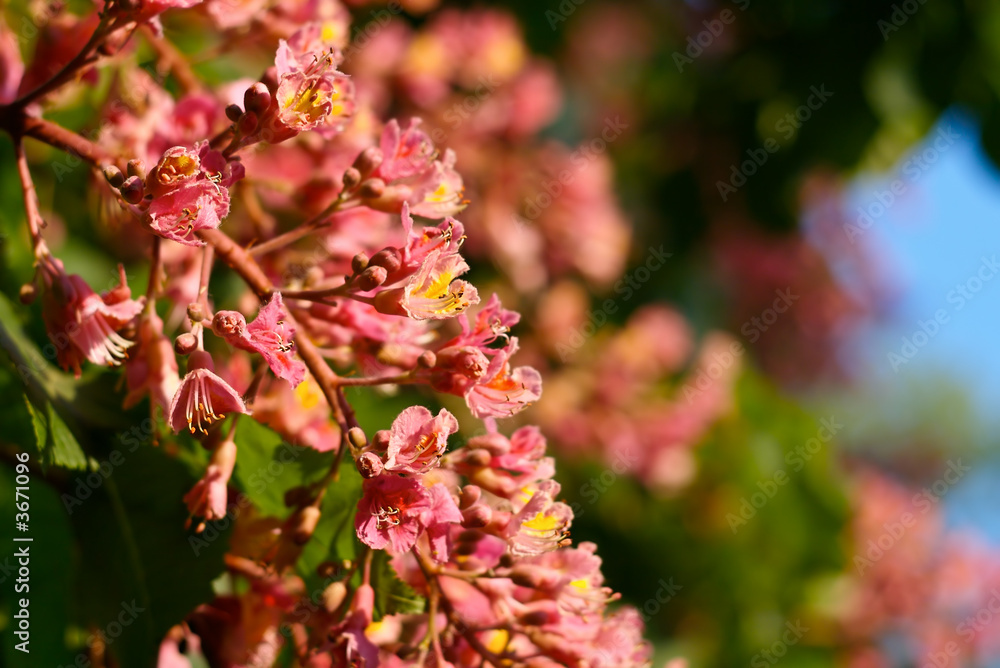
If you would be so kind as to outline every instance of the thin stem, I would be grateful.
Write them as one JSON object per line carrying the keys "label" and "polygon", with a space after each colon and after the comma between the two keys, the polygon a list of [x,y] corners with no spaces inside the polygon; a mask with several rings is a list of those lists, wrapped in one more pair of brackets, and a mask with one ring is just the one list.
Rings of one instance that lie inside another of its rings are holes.
{"label": "thin stem", "polygon": [[202,263],[199,281],[198,299],[205,308],[205,313],[210,314],[211,310],[208,301],[207,295],[214,258],[214,247],[210,245],[206,245],[203,249],[203,254]]}
{"label": "thin stem", "polygon": [[154,235],[153,238],[151,252],[151,264],[146,294],[147,300],[147,304],[151,304],[155,298],[157,293],[160,279],[161,261],[161,241],[160,237]]}
{"label": "thin stem", "polygon": [[352,387],[375,386],[393,384],[397,385],[422,383],[424,380],[414,377],[412,372],[408,372],[395,376],[373,377],[338,377],[337,383],[339,387]]}
{"label": "thin stem", "polygon": [[[199,238],[211,245],[220,259],[237,272],[262,301],[269,299],[274,290],[269,280],[254,259],[240,246],[224,233],[216,229],[198,230]],[[319,385],[338,425],[342,428],[341,443],[341,452],[346,446],[346,421],[335,392],[338,376],[327,363],[317,348],[296,324],[293,316],[289,313],[287,318],[292,326],[298,331],[293,339],[299,354],[308,369]]]}
{"label": "thin stem", "polygon": [[336,287],[332,288],[305,290],[281,290],[282,298],[291,299],[298,299],[310,301],[319,301],[329,297],[349,297],[348,284],[345,283]]}
{"label": "thin stem", "polygon": [[348,199],[347,191],[342,191],[334,201],[322,211],[298,226],[265,242],[255,245],[249,252],[256,257],[284,247],[304,237],[329,223],[329,217],[336,213],[353,207],[357,203]]}
{"label": "thin stem", "polygon": [[22,141],[18,138],[15,142],[16,161],[18,172],[22,186],[22,193],[29,231],[36,257],[44,245],[41,235],[41,230],[45,225],[40,213],[37,195],[26,157]]}
{"label": "thin stem", "polygon": [[413,554],[429,585],[433,586],[438,593],[440,605],[444,609],[449,620],[474,650],[482,656],[485,660],[496,668],[502,668],[508,661],[495,654],[485,647],[472,630],[463,622],[458,617],[453,605],[444,593],[438,581],[438,575],[432,566],[426,562],[424,557],[414,550]]}
{"label": "thin stem", "polygon": [[48,120],[38,118],[26,117],[22,116],[17,117],[11,130],[12,134],[28,136],[80,158],[96,169],[116,162],[114,156],[98,145],[82,136]]}
{"label": "thin stem", "polygon": [[10,103],[11,108],[22,109],[34,101],[60,87],[76,74],[78,70],[95,61],[97,57],[92,53],[103,39],[111,32],[114,25],[114,19],[108,20],[107,16],[102,16],[100,21],[94,32],[79,53],[48,80],[31,91]]}

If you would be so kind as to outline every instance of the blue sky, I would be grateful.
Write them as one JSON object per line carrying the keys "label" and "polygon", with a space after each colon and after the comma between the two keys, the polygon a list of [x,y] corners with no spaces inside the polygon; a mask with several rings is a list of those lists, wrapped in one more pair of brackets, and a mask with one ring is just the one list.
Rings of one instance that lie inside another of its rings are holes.
{"label": "blue sky", "polygon": [[[1000,261],[1000,174],[982,151],[975,121],[958,111],[946,113],[920,144],[904,155],[890,173],[858,176],[848,190],[845,203],[853,221],[860,215],[858,207],[872,215],[870,226],[856,237],[878,264],[879,273],[889,279],[891,297],[885,317],[860,329],[847,349],[849,355],[860,362],[862,387],[874,388],[880,404],[899,413],[899,420],[915,419],[907,414],[907,397],[917,383],[932,389],[939,374],[944,374],[966,389],[984,433],[993,435],[1000,424],[1000,269],[993,269],[993,255]],[[1000,503],[1000,452],[987,456],[946,498],[947,515],[953,525],[974,525],[1000,545],[1000,515],[994,510]],[[935,320],[936,315],[941,317],[933,336],[920,336],[921,323]],[[900,193],[886,206],[894,180]],[[948,144],[943,138],[957,134],[959,138]],[[904,337],[915,345],[904,350]],[[1000,438],[983,446],[1000,446]],[[844,282],[850,285],[852,276],[844,274]],[[913,355],[903,363],[904,352]]]}

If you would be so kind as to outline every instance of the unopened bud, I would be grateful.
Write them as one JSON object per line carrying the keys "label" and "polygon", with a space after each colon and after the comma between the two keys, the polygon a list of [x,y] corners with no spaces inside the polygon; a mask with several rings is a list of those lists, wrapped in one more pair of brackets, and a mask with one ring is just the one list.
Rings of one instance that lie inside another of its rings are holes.
{"label": "unopened bud", "polygon": [[362,177],[367,177],[380,166],[383,160],[383,153],[378,147],[369,147],[362,151],[353,163],[353,167],[359,172]]}
{"label": "unopened bud", "polygon": [[371,266],[366,269],[357,277],[356,282],[357,288],[361,291],[366,292],[374,289],[380,286],[386,281],[388,274],[386,268],[379,266]]}
{"label": "unopened bud", "polygon": [[342,181],[344,189],[348,191],[353,190],[362,181],[362,175],[355,167],[349,167],[344,173]]}
{"label": "unopened bud", "polygon": [[467,452],[465,460],[470,466],[479,467],[484,467],[489,466],[492,460],[492,456],[489,451],[481,448],[476,448]]}
{"label": "unopened bud", "polygon": [[468,528],[479,528],[487,526],[492,521],[492,509],[488,506],[482,503],[478,503],[462,511],[462,526]]}
{"label": "unopened bud", "polygon": [[144,179],[146,174],[144,164],[141,160],[137,159],[128,160],[127,167],[127,172],[129,176],[135,176],[141,179]]}
{"label": "unopened bud", "polygon": [[317,508],[313,506],[307,506],[299,511],[297,515],[297,521],[293,528],[292,535],[293,541],[299,545],[303,545],[308,542],[314,532],[319,520],[321,516],[321,511]]}
{"label": "unopened bud", "polygon": [[324,608],[327,612],[332,613],[339,609],[346,598],[347,592],[347,587],[343,582],[337,581],[327,586],[323,591],[321,595],[321,601]]}
{"label": "unopened bud", "polygon": [[266,111],[270,105],[271,101],[271,96],[266,86],[262,82],[257,82],[247,89],[244,94],[244,106],[247,112],[255,113],[259,115]]}
{"label": "unopened bud", "polygon": [[436,354],[432,351],[426,351],[420,355],[417,360],[417,365],[420,367],[429,369],[436,366],[437,360]]}
{"label": "unopened bud", "polygon": [[237,104],[229,104],[225,109],[225,114],[228,119],[234,123],[238,121],[243,114],[243,109]]}
{"label": "unopened bud", "polygon": [[369,479],[376,477],[382,473],[384,465],[381,459],[374,452],[366,452],[359,456],[356,463],[358,470],[364,478]]}
{"label": "unopened bud", "polygon": [[116,189],[120,188],[124,182],[125,178],[119,168],[112,165],[110,165],[103,168],[102,173],[109,184]]}
{"label": "unopened bud", "polygon": [[559,611],[554,601],[543,600],[529,604],[531,609],[518,615],[518,621],[525,626],[540,626],[557,622],[560,617]]}
{"label": "unopened bud", "polygon": [[353,427],[348,431],[347,435],[350,442],[354,447],[360,450],[365,448],[368,444],[366,435],[360,427]]}
{"label": "unopened bud", "polygon": [[20,287],[19,294],[19,299],[22,304],[29,305],[33,303],[37,295],[37,290],[34,283],[25,283]]}
{"label": "unopened bud", "polygon": [[194,322],[200,322],[207,317],[204,306],[199,302],[191,302],[187,308],[187,314],[190,320]]}
{"label": "unopened bud", "polygon": [[143,180],[135,174],[126,179],[118,190],[123,200],[130,204],[138,204],[143,198],[145,191]]}
{"label": "unopened bud", "polygon": [[390,274],[398,270],[402,263],[401,255],[399,250],[393,247],[386,247],[374,254],[369,260],[369,266],[380,266],[385,268]]}
{"label": "unopened bud", "polygon": [[359,188],[359,195],[364,199],[379,199],[385,192],[386,184],[382,179],[374,178],[363,181]]}
{"label": "unopened bud", "polygon": [[251,135],[257,128],[259,124],[259,117],[257,114],[248,111],[241,116],[237,122],[237,132],[241,135]]}
{"label": "unopened bud", "polygon": [[390,438],[390,432],[387,430],[378,430],[373,436],[371,443],[373,450],[377,452],[384,452],[387,450]]}
{"label": "unopened bud", "polygon": [[365,270],[368,266],[369,262],[368,256],[364,253],[358,253],[353,257],[351,262],[352,272],[355,274],[359,274]]}
{"label": "unopened bud", "polygon": [[508,439],[500,434],[492,433],[474,437],[468,441],[468,447],[484,449],[490,453],[493,457],[499,457],[510,453],[510,443]]}
{"label": "unopened bud", "polygon": [[179,355],[185,356],[194,351],[197,347],[197,338],[189,332],[186,332],[178,335],[174,342],[174,351]]}
{"label": "unopened bud", "polygon": [[465,509],[470,507],[478,501],[479,501],[482,496],[482,490],[478,485],[468,484],[461,489],[460,498],[460,508]]}

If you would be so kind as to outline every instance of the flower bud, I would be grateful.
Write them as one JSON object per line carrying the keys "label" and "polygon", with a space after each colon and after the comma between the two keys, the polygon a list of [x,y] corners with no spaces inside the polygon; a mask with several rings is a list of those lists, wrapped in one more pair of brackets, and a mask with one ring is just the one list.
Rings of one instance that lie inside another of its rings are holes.
{"label": "flower bud", "polygon": [[110,165],[103,168],[102,173],[109,184],[116,189],[120,188],[124,182],[125,178],[121,171],[116,166]]}
{"label": "flower bud", "polygon": [[251,112],[259,115],[268,109],[271,103],[271,96],[266,86],[262,82],[257,82],[247,89],[244,94],[244,106],[247,112]]}
{"label": "flower bud", "polygon": [[185,332],[176,337],[174,344],[174,351],[179,355],[186,356],[195,350],[197,346],[197,339],[191,332]]}
{"label": "flower bud", "polygon": [[465,458],[466,462],[471,466],[476,467],[484,467],[489,466],[492,460],[492,456],[489,451],[481,448],[477,448],[468,451]]}
{"label": "flower bud", "polygon": [[204,307],[200,302],[193,302],[188,305],[187,310],[188,318],[194,322],[200,322],[207,317]]}
{"label": "flower bud", "polygon": [[343,603],[346,598],[347,592],[347,587],[343,582],[335,581],[326,587],[321,594],[321,601],[324,608],[327,612],[332,613],[336,611]]}
{"label": "flower bud", "polygon": [[237,122],[243,114],[243,109],[237,104],[229,104],[225,109],[225,115],[230,121]]}
{"label": "flower bud", "polygon": [[384,465],[381,459],[374,452],[366,452],[359,456],[357,460],[356,465],[363,478],[370,479],[376,477],[382,473]]}
{"label": "flower bud", "polygon": [[128,161],[127,166],[127,172],[129,176],[134,176],[143,179],[146,177],[144,163],[138,159],[133,159]]}
{"label": "flower bud", "polygon": [[483,449],[489,452],[492,456],[497,457],[508,454],[510,450],[510,443],[508,439],[500,434],[492,433],[474,437],[468,441],[468,446],[470,447]]}
{"label": "flower bud", "polygon": [[353,163],[353,167],[359,172],[363,178],[369,175],[380,166],[383,160],[383,153],[378,147],[369,147],[362,151]]}
{"label": "flower bud", "polygon": [[372,449],[377,452],[386,452],[390,438],[390,432],[387,430],[379,430],[374,435],[371,441]]}
{"label": "flower bud", "polygon": [[353,190],[361,182],[362,178],[361,174],[355,167],[350,167],[344,173],[342,181],[344,189],[348,191]]}
{"label": "flower bud", "polygon": [[364,449],[367,445],[367,438],[363,430],[359,427],[353,427],[349,430],[347,435],[350,442],[356,449]]}
{"label": "flower bud", "polygon": [[492,509],[485,504],[478,503],[462,511],[462,526],[468,528],[479,528],[487,526],[492,521]]}
{"label": "flower bud", "polygon": [[123,183],[119,190],[121,196],[123,200],[130,204],[138,204],[143,198],[145,189],[143,181],[140,177],[133,175],[126,179]]}
{"label": "flower bud", "polygon": [[385,182],[381,179],[373,178],[363,181],[359,188],[359,195],[364,199],[378,199],[384,194],[386,186]]}
{"label": "flower bud", "polygon": [[308,506],[297,512],[296,520],[292,530],[292,537],[294,542],[299,545],[303,545],[308,542],[314,532],[319,520],[321,516],[321,511],[317,508],[313,506]]}
{"label": "flower bud", "polygon": [[468,484],[461,489],[460,500],[460,508],[465,509],[470,507],[482,498],[482,490],[478,485]]}
{"label": "flower bud", "polygon": [[251,135],[257,128],[259,124],[259,116],[252,112],[246,112],[237,120],[237,132],[241,135]]}
{"label": "flower bud", "polygon": [[20,287],[19,294],[19,299],[22,304],[29,305],[33,303],[37,295],[37,290],[34,283],[25,283]]}
{"label": "flower bud", "polygon": [[352,272],[355,274],[359,274],[365,270],[368,266],[369,262],[368,256],[364,253],[359,253],[353,257],[351,262]]}
{"label": "flower bud", "polygon": [[436,366],[437,359],[436,354],[432,351],[425,351],[417,358],[417,365],[420,367],[429,369]]}
{"label": "flower bud", "polygon": [[365,292],[372,290],[381,285],[387,280],[387,271],[384,267],[378,266],[371,266],[364,270],[357,278],[355,282],[358,290]]}
{"label": "flower bud", "polygon": [[561,617],[556,601],[546,600],[531,602],[527,606],[527,610],[518,615],[518,621],[525,626],[539,626],[557,623]]}
{"label": "flower bud", "polygon": [[235,311],[219,311],[214,316],[212,322],[212,329],[215,334],[221,337],[228,339],[234,337],[240,339],[246,330],[247,324],[243,315]]}
{"label": "flower bud", "polygon": [[386,247],[374,254],[369,260],[368,266],[380,266],[385,268],[390,274],[398,270],[403,262],[399,250],[393,247]]}

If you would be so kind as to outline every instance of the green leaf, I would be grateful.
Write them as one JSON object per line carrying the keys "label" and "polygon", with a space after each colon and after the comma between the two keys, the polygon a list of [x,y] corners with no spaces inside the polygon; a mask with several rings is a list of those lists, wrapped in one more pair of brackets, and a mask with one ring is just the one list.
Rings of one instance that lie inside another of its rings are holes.
{"label": "green leaf", "polygon": [[[109,639],[108,650],[118,658],[118,666],[154,666],[159,644],[169,628],[184,619],[196,606],[213,598],[212,582],[224,571],[223,555],[228,547],[228,522],[211,523],[201,535],[185,529],[187,510],[181,498],[197,482],[186,466],[154,447],[138,446],[132,451],[123,451],[124,461],[106,477],[98,471],[77,478],[71,487],[82,502],[71,506],[71,519],[80,549],[81,575],[77,584],[78,620],[82,627],[104,631]],[[91,490],[82,495],[79,489]]]}
{"label": "green leaf", "polygon": [[[4,546],[0,553],[0,641],[0,664],[11,666],[53,666],[73,665],[75,656],[64,641],[69,620],[69,601],[66,594],[70,590],[75,569],[72,557],[72,536],[68,519],[57,493],[34,475],[29,475],[28,485],[17,485],[29,488],[17,498],[15,470],[0,464],[0,543]],[[22,642],[14,634],[18,622],[12,618],[18,610],[17,602],[23,598],[28,600],[30,638],[27,655],[15,649],[15,644]],[[27,582],[17,583],[19,563],[13,554],[21,547],[28,547],[30,572]],[[17,532],[15,522],[15,502],[24,503],[27,494],[29,525],[28,532]],[[31,542],[14,542],[14,538],[31,537]]]}
{"label": "green leaf", "polygon": [[320,585],[321,579],[316,573],[318,565],[327,561],[339,562],[346,559],[356,560],[359,543],[354,528],[354,518],[357,511],[357,503],[361,496],[361,477],[352,462],[342,462],[339,479],[329,485],[321,506],[322,515],[321,520],[309,542],[305,546],[296,565],[297,570],[306,582],[311,591]]}
{"label": "green leaf", "polygon": [[233,479],[240,488],[265,515],[275,516],[285,520],[291,511],[285,504],[285,494],[295,487],[311,485],[320,482],[332,464],[335,455],[331,452],[322,453],[308,447],[300,447],[284,443],[279,434],[251,419],[241,419],[236,429],[237,459]]}
{"label": "green leaf", "polygon": [[84,470],[87,466],[87,459],[78,442],[50,402],[43,398],[38,400],[43,405],[37,408],[29,398],[25,396],[25,403],[30,414],[39,454],[39,461],[44,470],[53,465],[75,470]]}
{"label": "green leaf", "polygon": [[375,593],[374,620],[378,622],[384,615],[419,613],[424,611],[426,601],[409,586],[398,578],[390,563],[391,556],[386,551],[375,551],[373,555],[371,574],[371,584]]}

